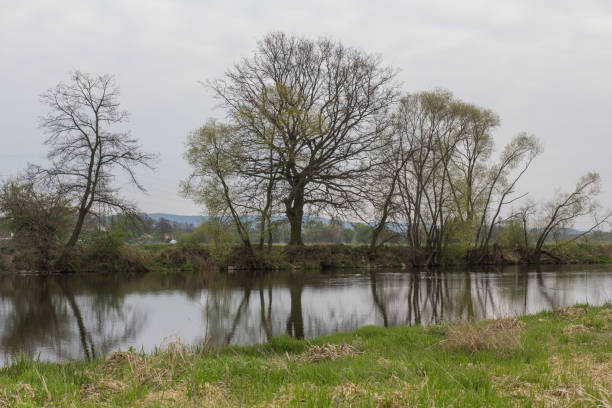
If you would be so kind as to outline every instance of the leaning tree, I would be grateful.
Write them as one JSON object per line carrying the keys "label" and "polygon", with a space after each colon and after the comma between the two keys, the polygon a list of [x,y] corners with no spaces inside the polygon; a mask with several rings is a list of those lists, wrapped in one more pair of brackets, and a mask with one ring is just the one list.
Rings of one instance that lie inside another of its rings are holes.
{"label": "leaning tree", "polygon": [[37,181],[43,181],[55,187],[64,196],[72,202],[76,210],[76,221],[66,245],[72,248],[77,242],[86,217],[94,207],[131,212],[135,209],[132,204],[120,198],[117,189],[113,184],[117,171],[122,171],[138,189],[145,190],[136,178],[135,169],[140,166],[151,168],[155,159],[155,155],[143,152],[136,138],[132,137],[129,131],[122,128],[128,117],[127,111],[120,109],[119,98],[119,88],[113,76],[107,75],[95,75],[74,71],[67,82],[62,82],[41,95],[41,101],[50,108],[41,121],[41,126],[47,135],[45,143],[50,149],[47,155],[50,165],[46,167],[34,166],[30,169],[33,176]]}
{"label": "leaning tree", "polygon": [[312,207],[344,208],[355,198],[354,191],[355,180],[371,167],[370,152],[381,145],[375,141],[384,129],[384,121],[389,107],[396,99],[393,70],[381,65],[380,58],[325,38],[317,40],[288,36],[282,33],[270,33],[258,42],[254,53],[229,69],[223,78],[209,83],[232,122],[241,131],[236,133],[254,153],[246,158],[245,168],[249,169],[253,179],[275,175],[275,187],[291,227],[290,245],[302,245],[301,229],[305,209]]}

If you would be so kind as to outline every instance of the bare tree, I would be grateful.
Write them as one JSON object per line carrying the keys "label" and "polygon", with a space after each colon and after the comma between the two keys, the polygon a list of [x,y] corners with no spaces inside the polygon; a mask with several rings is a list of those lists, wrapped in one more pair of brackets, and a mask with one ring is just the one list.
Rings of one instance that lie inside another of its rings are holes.
{"label": "bare tree", "polygon": [[51,148],[47,155],[51,165],[47,168],[35,166],[30,169],[37,179],[55,185],[60,194],[69,198],[76,208],[77,214],[76,222],[65,247],[71,247],[76,244],[82,229],[86,216],[91,212],[95,204],[101,208],[133,212],[134,206],[118,197],[118,188],[113,186],[116,170],[122,171],[137,188],[144,191],[142,185],[136,180],[135,167],[142,166],[151,169],[156,155],[142,152],[137,140],[131,136],[129,131],[118,129],[128,118],[127,112],[119,108],[119,88],[113,76],[105,75],[95,75],[74,71],[66,83],[62,82],[41,95],[41,101],[49,107],[49,112],[41,119],[41,126],[47,135],[45,144]]}
{"label": "bare tree", "polygon": [[484,204],[478,218],[478,224],[474,241],[475,245],[478,250],[477,259],[471,259],[470,262],[480,263],[489,256],[488,249],[494,229],[500,222],[499,218],[503,207],[516,201],[525,196],[526,194],[515,197],[511,197],[515,192],[516,185],[528,169],[533,161],[543,150],[540,142],[535,136],[524,133],[520,133],[511,140],[502,152],[498,163],[494,164],[489,170],[489,177],[487,182],[484,186],[483,196]]}
{"label": "bare tree", "polygon": [[578,219],[582,217],[591,217],[590,227],[581,233],[574,236],[569,240],[565,240],[565,243],[576,240],[590,233],[600,226],[608,222],[612,215],[612,211],[608,211],[600,215],[600,205],[597,198],[601,190],[601,180],[599,174],[594,172],[590,172],[580,178],[573,191],[566,193],[559,193],[550,201],[544,204],[542,211],[542,224],[536,241],[531,260],[536,263],[539,263],[543,246],[550,234],[565,228],[569,228]]}
{"label": "bare tree", "polygon": [[524,246],[525,251],[527,252],[530,244],[529,241],[529,234],[528,225],[530,217],[534,216],[536,212],[536,203],[532,200],[527,200],[518,210],[515,214],[514,217],[520,221],[522,229],[523,234]]}
{"label": "bare tree", "polygon": [[[282,33],[267,34],[258,44],[254,54],[228,70],[224,79],[209,83],[228,114],[239,128],[246,130],[241,134],[249,139],[248,144],[272,151],[272,165],[278,168],[277,187],[281,193],[284,210],[291,227],[290,245],[302,245],[301,227],[305,209],[310,206],[341,208],[351,201],[355,179],[369,169],[368,154],[376,146],[374,142],[382,130],[378,118],[384,115],[397,96],[392,82],[395,74],[391,69],[382,67],[379,58],[327,39],[313,40],[287,36]],[[258,174],[270,174],[260,170]]]}

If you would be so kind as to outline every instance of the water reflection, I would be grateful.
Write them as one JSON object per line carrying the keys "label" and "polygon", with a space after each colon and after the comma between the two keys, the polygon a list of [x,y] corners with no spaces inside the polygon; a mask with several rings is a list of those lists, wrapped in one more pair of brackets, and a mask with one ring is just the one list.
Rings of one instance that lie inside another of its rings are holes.
{"label": "water reflection", "polygon": [[98,354],[106,354],[128,341],[135,339],[140,329],[146,322],[147,315],[123,307],[124,295],[109,285],[99,285],[97,280],[49,276],[45,277],[29,276],[27,277],[3,277],[0,289],[0,350],[5,357],[25,354],[47,360],[68,360],[93,357]]}
{"label": "water reflection", "polygon": [[612,299],[612,266],[580,267],[528,270],[517,267],[503,270],[466,271],[370,272],[327,274],[296,272],[285,272],[256,278],[245,276],[218,276],[212,280],[206,275],[174,276],[111,276],[97,275],[57,276],[4,276],[0,284],[0,355],[6,360],[23,353],[46,360],[71,360],[103,355],[120,348],[152,349],[169,336],[178,336],[194,344],[206,342],[212,345],[259,343],[283,333],[299,338],[352,330],[365,325],[391,326],[435,323],[441,321],[474,320],[532,313],[582,302],[601,304]]}

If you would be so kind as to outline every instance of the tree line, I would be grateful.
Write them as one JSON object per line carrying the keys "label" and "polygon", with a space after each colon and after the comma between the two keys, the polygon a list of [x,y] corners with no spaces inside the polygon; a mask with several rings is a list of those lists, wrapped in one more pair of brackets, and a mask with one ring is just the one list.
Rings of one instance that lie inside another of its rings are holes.
{"label": "tree line", "polygon": [[[524,231],[524,256],[537,263],[549,234],[567,227],[579,217],[594,217],[588,233],[606,223],[611,213],[600,214],[596,197],[600,190],[600,176],[591,172],[579,179],[573,191],[559,194],[539,206],[525,199],[526,193],[517,193],[517,185],[535,159],[543,152],[542,144],[533,134],[519,133],[495,155],[494,133],[501,120],[493,111],[459,99],[446,89],[404,94],[396,80],[396,70],[383,64],[379,57],[325,38],[314,40],[272,32],[259,41],[254,52],[228,69],[223,78],[207,82],[227,117],[223,122],[212,118],[188,137],[186,158],[193,171],[182,185],[182,193],[205,206],[211,215],[231,220],[245,248],[253,252],[252,235],[245,220],[256,218],[259,231],[256,241],[260,249],[272,242],[273,218],[280,215],[285,217],[290,227],[289,245],[303,245],[304,214],[316,215],[326,213],[330,216],[361,221],[370,227],[370,245],[373,250],[389,241],[401,242],[408,247],[415,264],[438,265],[443,263],[450,244],[460,245],[465,251],[467,263],[489,263],[496,232],[503,225],[520,222]],[[539,231],[530,243],[528,231]]]}
{"label": "tree line", "polygon": [[[598,173],[588,173],[579,179],[572,191],[558,193],[545,203],[535,204],[516,188],[543,148],[537,136],[522,132],[497,151],[493,136],[501,121],[494,111],[460,99],[447,89],[406,93],[397,80],[397,69],[384,65],[380,57],[327,38],[311,39],[276,32],[263,36],[252,53],[229,68],[223,76],[206,84],[218,101],[225,120],[211,118],[188,136],[185,158],[193,170],[180,186],[181,193],[203,206],[209,217],[220,225],[230,223],[232,232],[250,256],[280,240],[285,227],[288,246],[301,246],[307,241],[322,242],[312,234],[318,225],[308,222],[308,215],[353,221],[367,230],[367,241],[372,250],[388,243],[403,244],[415,265],[443,265],[450,246],[461,248],[468,263],[487,263],[493,259],[499,228],[511,226],[523,232],[520,245],[527,260],[537,262],[550,235],[570,227],[576,219],[593,219],[585,235],[603,226],[611,216],[596,202],[601,182]],[[153,169],[158,156],[143,151],[137,139],[124,127],[129,114],[119,107],[119,88],[113,76],[73,72],[69,81],[60,83],[40,96],[49,111],[40,121],[49,149],[47,166],[29,165],[22,176],[4,182],[0,192],[0,214],[17,240],[33,247],[59,265],[79,241],[87,218],[111,214],[138,215],[135,205],[121,198],[115,180],[120,171],[137,189],[145,190],[135,177],[138,167]],[[356,242],[357,229],[339,227],[328,239],[333,242]],[[229,235],[213,229],[209,233],[220,239]]]}

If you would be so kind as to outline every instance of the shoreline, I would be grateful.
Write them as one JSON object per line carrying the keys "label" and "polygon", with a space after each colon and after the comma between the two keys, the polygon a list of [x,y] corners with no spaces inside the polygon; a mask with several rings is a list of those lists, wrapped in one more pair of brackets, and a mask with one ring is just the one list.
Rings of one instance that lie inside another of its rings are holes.
{"label": "shoreline", "polygon": [[0,379],[0,406],[96,406],[103,402],[109,406],[259,406],[264,407],[287,406],[472,406],[538,406],[577,405],[592,406],[612,403],[612,303],[599,307],[583,305],[525,316],[479,322],[384,328],[368,326],[349,333],[341,333],[300,341],[286,336],[275,337],[265,344],[244,347],[227,346],[217,351],[207,350],[205,346],[192,347],[178,341],[164,345],[154,353],[142,354],[131,351],[114,352],[109,358],[67,363],[45,363],[23,358],[2,369]]}
{"label": "shoreline", "polygon": [[[166,244],[134,245],[126,244],[107,254],[92,253],[89,247],[77,247],[69,256],[70,273],[89,272],[116,273],[148,273],[152,272],[175,273],[194,271],[232,272],[249,270],[255,273],[282,270],[331,270],[354,269],[372,270],[383,269],[397,269],[409,271],[418,268],[430,268],[461,267],[474,268],[522,265],[537,266],[538,263],[526,262],[521,249],[496,249],[489,262],[473,264],[465,263],[465,254],[455,251],[455,256],[449,256],[444,264],[436,265],[414,262],[417,257],[410,248],[399,246],[385,246],[373,250],[368,246],[354,246],[338,244],[308,245],[300,247],[274,246],[269,250],[258,250],[250,257],[242,247],[234,247],[222,259],[205,246],[186,246]],[[612,264],[612,243],[580,243],[558,249],[549,249],[544,252],[539,265]],[[27,267],[27,255],[5,247],[0,247],[0,273],[10,274],[33,273]],[[62,271],[46,270],[48,274]]]}

